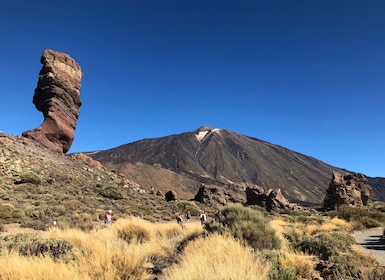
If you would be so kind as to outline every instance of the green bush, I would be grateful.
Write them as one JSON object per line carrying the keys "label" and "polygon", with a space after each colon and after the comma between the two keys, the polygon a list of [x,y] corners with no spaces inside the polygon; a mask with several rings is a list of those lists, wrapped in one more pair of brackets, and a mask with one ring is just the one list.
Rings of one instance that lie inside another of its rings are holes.
{"label": "green bush", "polygon": [[7,223],[17,223],[21,221],[23,217],[23,215],[19,210],[11,208],[10,206],[7,206],[0,204],[0,222]]}
{"label": "green bush", "polygon": [[202,212],[200,208],[192,201],[180,200],[181,201],[177,201],[174,205],[173,210],[175,213],[184,213],[185,215],[189,210],[191,214],[195,216]]}
{"label": "green bush", "polygon": [[19,183],[31,183],[35,185],[39,185],[42,183],[42,179],[41,178],[39,175],[32,171],[26,171],[20,175],[20,179]]}
{"label": "green bush", "polygon": [[346,220],[350,222],[355,222],[362,226],[362,228],[366,228],[377,227],[381,226],[385,224],[385,213],[375,209],[370,209],[366,207],[341,206],[337,211],[330,211],[326,214],[331,217],[338,217]]}
{"label": "green bush", "polygon": [[44,256],[48,255],[54,259],[64,258],[69,255],[72,251],[73,246],[69,241],[65,240],[57,239],[53,238],[49,239],[42,239],[33,234],[25,233],[17,234],[13,236],[8,236],[4,239],[7,243],[7,247],[9,251],[14,251],[18,252],[21,256],[37,256],[41,255]]}
{"label": "green bush", "polygon": [[297,242],[294,246],[295,248],[300,250],[305,253],[318,256],[323,260],[329,260],[330,258],[339,256],[341,252],[346,252],[350,246],[355,243],[354,237],[349,234],[345,232],[339,231],[335,231],[337,232],[320,233],[309,237],[305,237]]}
{"label": "green bush", "polygon": [[[243,240],[255,249],[261,250],[266,249],[279,249],[281,244],[280,240],[273,229],[269,224],[269,220],[263,216],[262,212],[257,211],[243,206],[240,204],[230,204],[225,208],[224,208],[216,222],[210,223],[205,226],[206,230],[211,231],[209,232],[229,233],[236,238]],[[221,224],[219,226],[215,223]]]}
{"label": "green bush", "polygon": [[123,199],[123,194],[117,189],[113,187],[101,187],[100,189],[99,187],[98,193],[105,198],[113,199],[114,200],[118,200]]}

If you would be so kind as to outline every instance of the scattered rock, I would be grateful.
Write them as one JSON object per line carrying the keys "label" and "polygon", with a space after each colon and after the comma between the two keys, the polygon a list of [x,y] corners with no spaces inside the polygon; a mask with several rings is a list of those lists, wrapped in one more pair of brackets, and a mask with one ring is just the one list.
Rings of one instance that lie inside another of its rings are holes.
{"label": "scattered rock", "polygon": [[372,189],[366,177],[362,174],[357,173],[345,175],[333,171],[333,175],[332,180],[326,193],[323,204],[323,208],[328,209],[333,209],[341,205],[345,205],[356,206],[358,207],[370,204],[372,200],[371,197]]}
{"label": "scattered rock", "polygon": [[88,165],[102,170],[103,166],[99,161],[93,159],[89,156],[82,153],[75,153],[77,154],[72,154],[71,153],[70,158],[75,160],[79,160]]}
{"label": "scattered rock", "polygon": [[81,106],[80,92],[82,73],[80,66],[67,54],[47,49],[43,53],[41,60],[43,66],[40,72],[37,86],[33,98],[33,102],[38,110],[42,112],[44,117],[44,121],[38,128],[23,132],[22,135],[35,140],[42,144],[50,150],[61,153],[66,153],[70,148],[74,139],[74,133]]}
{"label": "scattered rock", "polygon": [[167,202],[176,200],[178,199],[177,194],[174,190],[171,190],[167,192],[166,191],[165,198]]}

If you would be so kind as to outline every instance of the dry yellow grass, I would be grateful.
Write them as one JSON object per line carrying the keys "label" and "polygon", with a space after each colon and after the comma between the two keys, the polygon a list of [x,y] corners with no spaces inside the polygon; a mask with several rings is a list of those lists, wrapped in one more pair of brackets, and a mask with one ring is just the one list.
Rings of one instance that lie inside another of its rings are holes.
{"label": "dry yellow grass", "polygon": [[257,258],[250,248],[243,245],[238,241],[231,237],[227,237],[217,234],[213,234],[206,238],[200,238],[188,244],[183,253],[181,262],[180,263],[170,267],[165,271],[163,279],[174,280],[178,280],[182,279],[189,280],[211,279],[212,280],[233,279],[246,280],[250,279],[257,280],[267,279],[269,267]]}
{"label": "dry yellow grass", "polygon": [[281,264],[283,268],[294,268],[297,273],[298,278],[296,279],[309,279],[311,276],[313,271],[313,267],[314,265],[312,260],[309,256],[299,253],[290,252],[286,252],[280,256],[280,264]]}
{"label": "dry yellow grass", "polygon": [[74,260],[60,261],[54,261],[48,257],[23,257],[13,253],[7,253],[0,257],[0,264],[1,270],[0,279],[8,280],[15,279],[53,279],[57,280],[66,279],[139,279],[144,280],[153,278],[148,269],[154,259],[167,259],[172,256],[178,243],[192,234],[198,233],[203,230],[201,226],[188,225],[183,229],[177,223],[156,224],[137,218],[119,219],[111,226],[102,227],[96,230],[87,233],[76,229],[62,229],[54,228],[46,232],[39,233],[44,238],[56,238],[70,241],[73,247]]}

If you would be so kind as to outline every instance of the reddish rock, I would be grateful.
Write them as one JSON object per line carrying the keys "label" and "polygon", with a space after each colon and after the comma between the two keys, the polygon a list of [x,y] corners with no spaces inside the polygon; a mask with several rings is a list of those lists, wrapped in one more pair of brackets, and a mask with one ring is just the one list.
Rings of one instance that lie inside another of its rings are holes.
{"label": "reddish rock", "polygon": [[74,133],[77,121],[80,111],[81,102],[80,95],[82,72],[79,65],[67,54],[47,49],[43,53],[41,60],[43,66],[40,72],[37,86],[34,93],[33,102],[38,110],[42,112],[44,117],[44,121],[38,128],[23,132],[22,136],[34,139],[53,151],[62,153],[66,153],[70,148],[74,139]]}
{"label": "reddish rock", "polygon": [[369,183],[367,178],[362,174],[355,173],[343,176],[342,174],[333,171],[333,176],[325,197],[323,205],[324,209],[332,209],[340,205],[361,206],[368,205],[372,201],[371,197],[372,189]]}

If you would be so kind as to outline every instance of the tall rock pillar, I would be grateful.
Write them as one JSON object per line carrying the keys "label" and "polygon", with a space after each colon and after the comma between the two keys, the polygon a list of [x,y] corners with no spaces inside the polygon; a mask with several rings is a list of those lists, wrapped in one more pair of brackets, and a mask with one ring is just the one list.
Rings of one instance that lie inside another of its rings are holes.
{"label": "tall rock pillar", "polygon": [[40,72],[37,86],[33,98],[33,102],[37,109],[43,113],[44,121],[38,128],[23,132],[22,136],[34,139],[53,151],[62,153],[66,153],[70,148],[74,139],[74,132],[76,128],[76,124],[80,111],[81,102],[80,95],[82,72],[80,66],[67,54],[47,49],[43,53],[41,60],[43,66]]}

